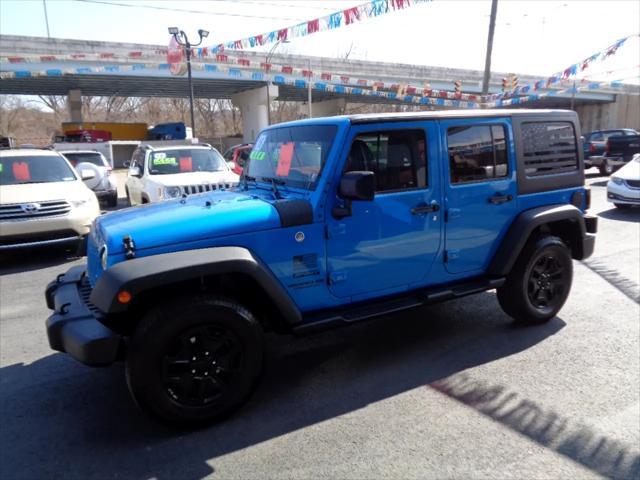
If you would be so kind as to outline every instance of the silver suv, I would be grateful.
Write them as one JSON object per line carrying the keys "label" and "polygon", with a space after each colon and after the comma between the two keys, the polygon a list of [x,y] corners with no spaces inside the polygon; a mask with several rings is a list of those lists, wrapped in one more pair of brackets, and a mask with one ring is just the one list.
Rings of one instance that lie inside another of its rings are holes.
{"label": "silver suv", "polygon": [[72,151],[59,151],[73,166],[81,175],[84,170],[92,171],[96,176],[84,182],[96,195],[99,200],[105,200],[108,206],[116,206],[118,197],[116,180],[112,174],[112,169],[105,157],[99,152],[92,150],[77,150]]}

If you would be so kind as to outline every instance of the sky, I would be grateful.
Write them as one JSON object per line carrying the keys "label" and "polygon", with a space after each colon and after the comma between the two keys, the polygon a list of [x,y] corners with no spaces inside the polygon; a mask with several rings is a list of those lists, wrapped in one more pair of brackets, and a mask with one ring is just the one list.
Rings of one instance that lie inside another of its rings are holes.
{"label": "sky", "polygon": [[[196,40],[199,27],[211,32],[204,44],[209,46],[285,27],[363,3],[363,0],[203,0],[46,0],[50,37],[167,45],[169,38],[167,27],[178,26]],[[278,46],[278,52],[342,58],[349,51],[349,58],[366,60],[480,70],[484,68],[485,52],[491,2],[487,0],[434,0],[410,8],[328,32],[319,33]],[[640,32],[640,0],[575,0],[551,1],[499,0],[492,61],[492,71],[549,76],[605,48],[620,38]],[[47,37],[43,0],[0,0],[0,34]],[[595,78],[638,83],[640,56],[640,40],[636,36],[607,61],[594,64],[586,71]]]}

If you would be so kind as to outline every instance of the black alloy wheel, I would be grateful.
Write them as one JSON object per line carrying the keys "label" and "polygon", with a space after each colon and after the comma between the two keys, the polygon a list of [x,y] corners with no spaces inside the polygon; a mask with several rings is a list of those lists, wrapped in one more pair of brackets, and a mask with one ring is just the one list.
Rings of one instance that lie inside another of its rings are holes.
{"label": "black alloy wheel", "polygon": [[162,380],[165,391],[173,401],[186,406],[203,406],[213,403],[225,394],[243,373],[244,363],[244,354],[242,344],[235,334],[222,325],[206,324],[188,329],[178,336],[167,348],[162,359]]}
{"label": "black alloy wheel", "polygon": [[508,275],[504,284],[497,289],[498,300],[503,310],[517,322],[525,324],[539,324],[550,320],[560,311],[568,296],[572,284],[573,270],[571,252],[567,245],[559,238],[551,235],[542,234],[529,239],[519,256],[512,270]]}
{"label": "black alloy wheel", "polygon": [[262,326],[248,309],[232,299],[210,294],[202,293],[169,300],[149,310],[140,322],[128,343],[125,372],[130,393],[138,405],[147,413],[169,424],[184,427],[198,427],[227,416],[245,403],[257,385],[263,367],[264,343]]}
{"label": "black alloy wheel", "polygon": [[560,301],[564,302],[566,283],[564,276],[564,267],[557,257],[551,252],[545,252],[534,262],[529,272],[528,289],[527,293],[529,300],[534,307],[542,312],[546,312],[553,311],[557,308]]}

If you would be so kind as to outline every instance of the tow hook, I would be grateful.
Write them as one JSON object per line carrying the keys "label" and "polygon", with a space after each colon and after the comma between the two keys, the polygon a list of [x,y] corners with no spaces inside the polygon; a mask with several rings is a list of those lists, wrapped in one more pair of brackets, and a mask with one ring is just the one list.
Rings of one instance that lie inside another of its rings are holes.
{"label": "tow hook", "polygon": [[135,244],[133,239],[130,235],[126,235],[128,236],[123,237],[122,241],[125,249],[125,255],[126,259],[131,259],[135,257]]}

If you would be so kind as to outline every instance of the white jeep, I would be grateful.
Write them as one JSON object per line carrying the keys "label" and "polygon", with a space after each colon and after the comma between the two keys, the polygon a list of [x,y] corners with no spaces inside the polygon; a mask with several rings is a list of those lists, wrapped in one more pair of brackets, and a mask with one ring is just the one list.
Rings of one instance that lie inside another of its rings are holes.
{"label": "white jeep", "polygon": [[239,176],[232,172],[220,153],[214,148],[207,144],[156,146],[143,144],[134,152],[130,163],[125,188],[130,205],[142,204],[156,202],[204,192],[230,188],[238,184]]}

